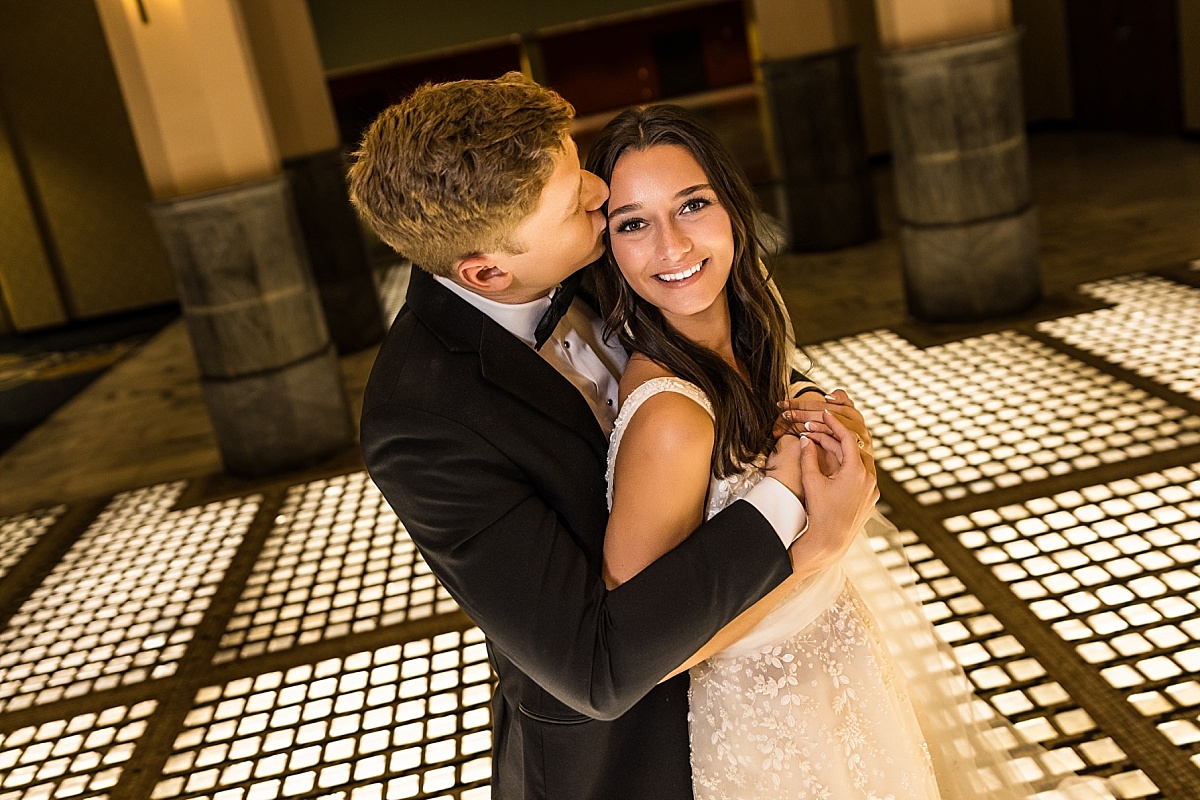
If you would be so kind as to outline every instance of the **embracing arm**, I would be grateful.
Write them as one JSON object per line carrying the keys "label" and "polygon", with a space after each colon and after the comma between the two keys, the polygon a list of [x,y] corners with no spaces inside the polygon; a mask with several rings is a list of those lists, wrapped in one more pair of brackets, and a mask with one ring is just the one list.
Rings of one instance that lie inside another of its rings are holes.
{"label": "embracing arm", "polygon": [[[546,479],[535,485],[530,473],[469,425],[422,409],[386,406],[371,411],[363,420],[363,453],[372,477],[395,510],[440,581],[487,636],[493,647],[562,703],[597,719],[612,719],[627,710],[728,621],[783,580],[791,570],[787,554],[761,514],[747,503],[738,503],[619,588],[609,591],[594,564],[545,495],[551,491],[575,493],[555,502],[592,509],[597,542],[604,519],[604,483],[578,467],[579,461],[596,456],[569,433],[546,432],[531,442],[546,445],[546,454],[537,454],[543,472],[561,480]],[[727,554],[739,552],[736,569]],[[544,464],[559,456],[562,463]]]}

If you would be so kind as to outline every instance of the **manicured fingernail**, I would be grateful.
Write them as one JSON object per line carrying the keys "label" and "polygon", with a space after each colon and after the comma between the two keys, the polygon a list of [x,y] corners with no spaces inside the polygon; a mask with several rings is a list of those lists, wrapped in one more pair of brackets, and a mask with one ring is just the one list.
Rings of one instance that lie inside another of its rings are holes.
{"label": "manicured fingernail", "polygon": [[809,431],[813,430],[812,423],[810,422],[805,422],[803,426],[805,430]]}
{"label": "manicured fingernail", "polygon": [[794,418],[793,412],[791,410],[783,412],[783,417],[787,420],[792,421]]}
{"label": "manicured fingernail", "polygon": [[800,439],[800,447],[802,448],[806,447],[811,443],[807,436],[801,434],[798,438]]}

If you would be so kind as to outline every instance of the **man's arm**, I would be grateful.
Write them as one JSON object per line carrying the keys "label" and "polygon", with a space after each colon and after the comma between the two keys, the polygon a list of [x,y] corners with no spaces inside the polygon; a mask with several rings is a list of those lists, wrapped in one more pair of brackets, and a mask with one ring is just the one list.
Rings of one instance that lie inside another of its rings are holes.
{"label": "man's arm", "polygon": [[[364,454],[371,476],[401,518],[435,574],[499,650],[559,701],[591,717],[610,720],[627,710],[722,627],[792,574],[788,553],[764,517],[748,503],[738,501],[619,588],[608,591],[600,574],[522,470],[478,433],[458,422],[423,410],[385,406],[363,417]],[[580,502],[604,502],[602,486],[580,487]]]}

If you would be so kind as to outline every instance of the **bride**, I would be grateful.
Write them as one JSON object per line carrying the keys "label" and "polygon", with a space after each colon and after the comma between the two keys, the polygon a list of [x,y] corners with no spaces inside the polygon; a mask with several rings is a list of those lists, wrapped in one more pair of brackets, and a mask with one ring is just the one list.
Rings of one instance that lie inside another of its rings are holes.
{"label": "bride", "polygon": [[[757,211],[745,178],[720,142],[683,110],[670,105],[626,110],[607,125],[590,151],[587,168],[609,183],[607,256],[596,268],[597,293],[609,327],[633,354],[620,384],[620,410],[610,444],[608,473],[611,514],[604,550],[605,581],[612,587],[624,582],[680,542],[701,521],[741,496],[774,466],[773,451],[801,447],[802,488],[814,513],[807,535],[815,536],[831,506],[817,495],[872,462],[863,418],[842,390],[826,396],[802,381],[789,386],[792,353],[785,310],[762,268]],[[1037,748],[1009,749],[1018,739],[985,730],[963,710],[972,706],[965,678],[938,649],[936,637],[860,536],[849,555],[780,588],[729,625],[680,670],[690,668],[690,728],[694,791],[697,798],[871,799],[1034,798],[1030,777],[1055,786],[1038,798],[1109,796],[1091,783],[1072,786]],[[785,436],[776,442],[780,406],[800,439]],[[868,524],[887,526],[878,514]]]}

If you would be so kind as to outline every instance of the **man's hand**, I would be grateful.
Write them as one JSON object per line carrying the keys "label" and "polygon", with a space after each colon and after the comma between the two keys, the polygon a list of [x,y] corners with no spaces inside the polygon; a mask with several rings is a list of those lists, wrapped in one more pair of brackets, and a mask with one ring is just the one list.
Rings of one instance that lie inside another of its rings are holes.
{"label": "man's hand", "polygon": [[769,456],[767,460],[767,475],[778,480],[802,501],[804,500],[804,490],[802,482],[801,461],[802,443],[799,437],[785,432],[778,440],[775,449]]}

